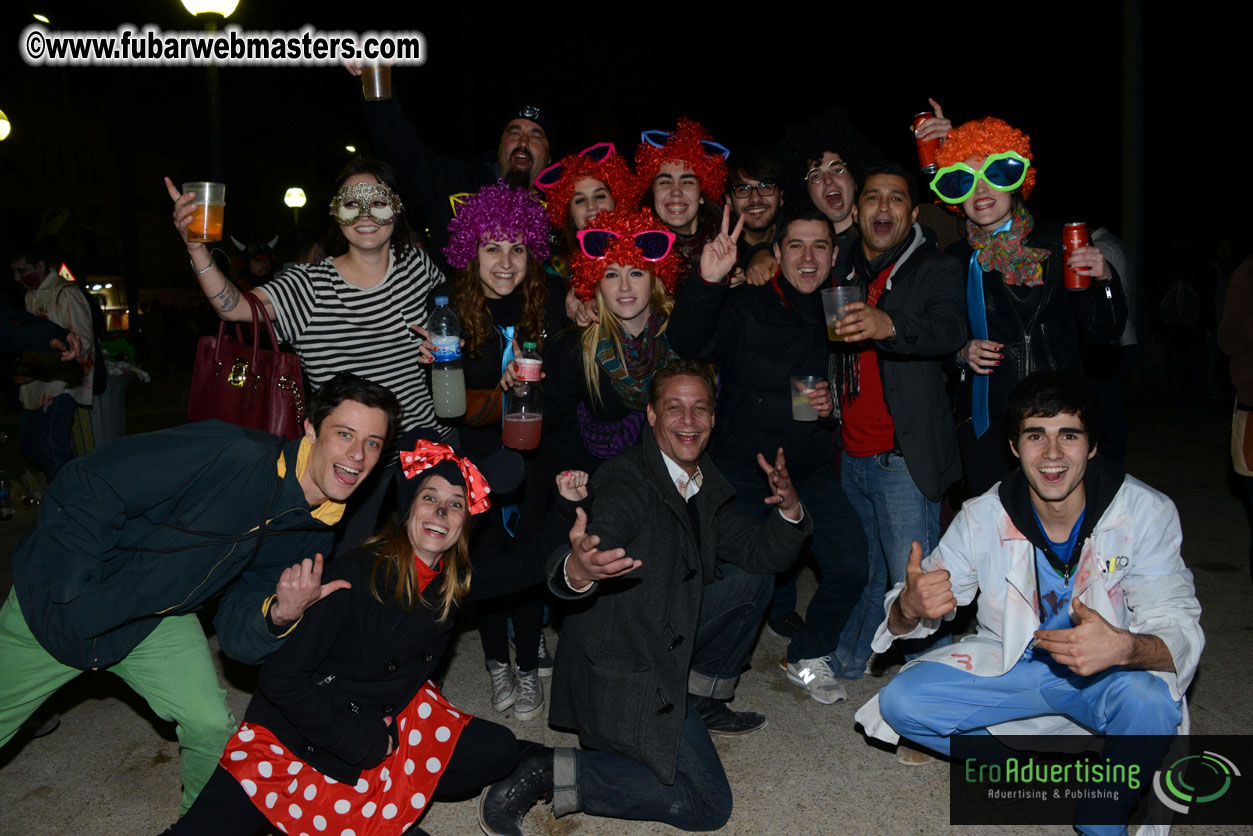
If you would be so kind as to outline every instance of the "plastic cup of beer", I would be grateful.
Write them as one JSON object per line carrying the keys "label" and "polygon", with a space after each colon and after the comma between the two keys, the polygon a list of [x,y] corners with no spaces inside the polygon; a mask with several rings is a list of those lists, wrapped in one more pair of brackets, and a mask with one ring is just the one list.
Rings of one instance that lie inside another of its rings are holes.
{"label": "plastic cup of beer", "polygon": [[183,193],[194,192],[194,204],[195,212],[192,217],[191,225],[187,228],[187,241],[192,242],[209,243],[221,241],[222,237],[225,199],[225,185],[221,183],[202,181],[182,183]]}
{"label": "plastic cup of beer", "polygon": [[844,285],[830,288],[826,288],[821,291],[821,295],[829,340],[834,341],[844,341],[846,335],[837,334],[835,330],[838,321],[845,316],[843,309],[845,305],[865,301],[865,288],[859,285]]}
{"label": "plastic cup of beer", "polygon": [[383,101],[392,99],[391,76],[391,66],[375,63],[367,63],[362,66],[361,80],[363,89],[363,95],[366,101]]}
{"label": "plastic cup of beer", "polygon": [[809,395],[823,379],[817,376],[809,375],[807,376],[794,376],[790,377],[792,414],[793,419],[799,421],[817,421],[819,417],[818,413],[809,401]]}

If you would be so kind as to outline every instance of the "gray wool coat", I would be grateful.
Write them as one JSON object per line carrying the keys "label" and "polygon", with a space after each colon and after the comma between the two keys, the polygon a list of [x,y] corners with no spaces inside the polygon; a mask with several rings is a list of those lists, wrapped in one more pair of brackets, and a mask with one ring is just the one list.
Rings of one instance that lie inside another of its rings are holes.
{"label": "gray wool coat", "polygon": [[686,711],[687,683],[704,586],[721,576],[715,561],[725,561],[759,573],[773,573],[789,567],[813,527],[808,514],[796,525],[776,513],[754,517],[733,509],[734,491],[706,454],[699,462],[704,481],[695,499],[701,525],[699,549],[693,534],[689,514],[667,470],[659,448],[651,433],[646,433],[641,444],[601,467],[593,478],[589,532],[600,536],[602,550],[620,547],[643,564],[629,575],[600,583],[581,595],[566,585],[562,571],[569,547],[553,552],[548,565],[549,587],[556,596],[573,600],[563,625],[551,689],[550,725],[577,730],[583,747],[617,752],[649,766],[664,784],[673,784],[681,729]]}

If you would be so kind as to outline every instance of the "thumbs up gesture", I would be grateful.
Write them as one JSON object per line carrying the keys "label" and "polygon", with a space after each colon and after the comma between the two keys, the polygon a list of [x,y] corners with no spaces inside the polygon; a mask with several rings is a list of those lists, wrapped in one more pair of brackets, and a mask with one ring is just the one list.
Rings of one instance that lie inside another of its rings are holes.
{"label": "thumbs up gesture", "polygon": [[942,569],[926,572],[922,567],[922,553],[920,543],[913,541],[907,565],[905,586],[897,600],[903,617],[916,625],[920,618],[936,619],[955,609],[956,603],[952,590],[949,571]]}

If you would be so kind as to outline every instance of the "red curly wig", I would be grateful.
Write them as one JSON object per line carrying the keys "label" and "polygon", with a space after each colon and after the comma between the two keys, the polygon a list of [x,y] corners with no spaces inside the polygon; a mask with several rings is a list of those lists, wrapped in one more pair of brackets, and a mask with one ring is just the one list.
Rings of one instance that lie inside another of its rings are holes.
{"label": "red curly wig", "polygon": [[578,298],[585,301],[592,298],[604,275],[606,267],[611,264],[639,267],[648,270],[661,281],[668,293],[673,294],[680,266],[678,257],[673,248],[661,261],[646,261],[630,237],[636,233],[652,230],[668,230],[648,208],[633,211],[620,209],[600,213],[595,219],[594,228],[616,232],[620,237],[612,243],[602,259],[589,259],[580,248],[572,252],[571,263],[573,277],[570,282]]}
{"label": "red curly wig", "polygon": [[663,148],[658,148],[648,143],[642,143],[638,146],[635,158],[636,178],[641,199],[651,188],[653,180],[664,163],[676,161],[682,162],[692,169],[699,181],[702,195],[712,203],[720,204],[725,196],[725,186],[728,173],[726,160],[720,155],[707,153],[700,142],[713,139],[701,124],[689,119],[679,118],[675,130]]}
{"label": "red curly wig", "polygon": [[584,178],[591,178],[604,183],[617,204],[625,206],[640,192],[634,181],[634,176],[624,160],[616,154],[598,163],[574,154],[568,155],[560,161],[563,171],[561,178],[545,195],[547,203],[546,209],[551,223],[557,229],[563,229],[567,222],[569,205],[573,197],[576,184]]}
{"label": "red curly wig", "polygon": [[1033,163],[1028,168],[1021,192],[1024,199],[1029,195],[1035,183],[1036,169],[1032,155],[1029,136],[999,118],[988,117],[967,122],[952,130],[936,155],[936,162],[941,168],[961,162],[972,157],[979,157],[1013,150]]}

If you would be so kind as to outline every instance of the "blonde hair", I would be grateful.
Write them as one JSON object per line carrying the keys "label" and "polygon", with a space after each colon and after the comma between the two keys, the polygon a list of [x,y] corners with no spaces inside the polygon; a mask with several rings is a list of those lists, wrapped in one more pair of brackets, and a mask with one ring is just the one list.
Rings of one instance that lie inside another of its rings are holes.
{"label": "blonde hair", "polygon": [[[626,361],[621,339],[625,329],[620,319],[610,311],[605,302],[598,283],[595,296],[600,323],[592,323],[584,328],[580,338],[582,367],[586,388],[595,406],[603,406],[603,399],[600,392],[600,367],[597,355],[597,348],[601,339],[608,339],[619,362],[625,369]],[[650,270],[651,279],[650,310],[663,320],[657,334],[664,333],[675,301],[667,292],[660,278]]]}
{"label": "blonde hair", "polygon": [[443,564],[433,599],[419,591],[414,561],[418,559],[402,523],[394,526],[365,543],[379,546],[371,573],[370,590],[375,599],[381,603],[392,603],[406,610],[413,610],[419,604],[437,612],[435,622],[442,625],[448,618],[454,605],[466,597],[470,591],[472,570],[469,553],[470,517],[467,516],[457,542],[441,556]]}

